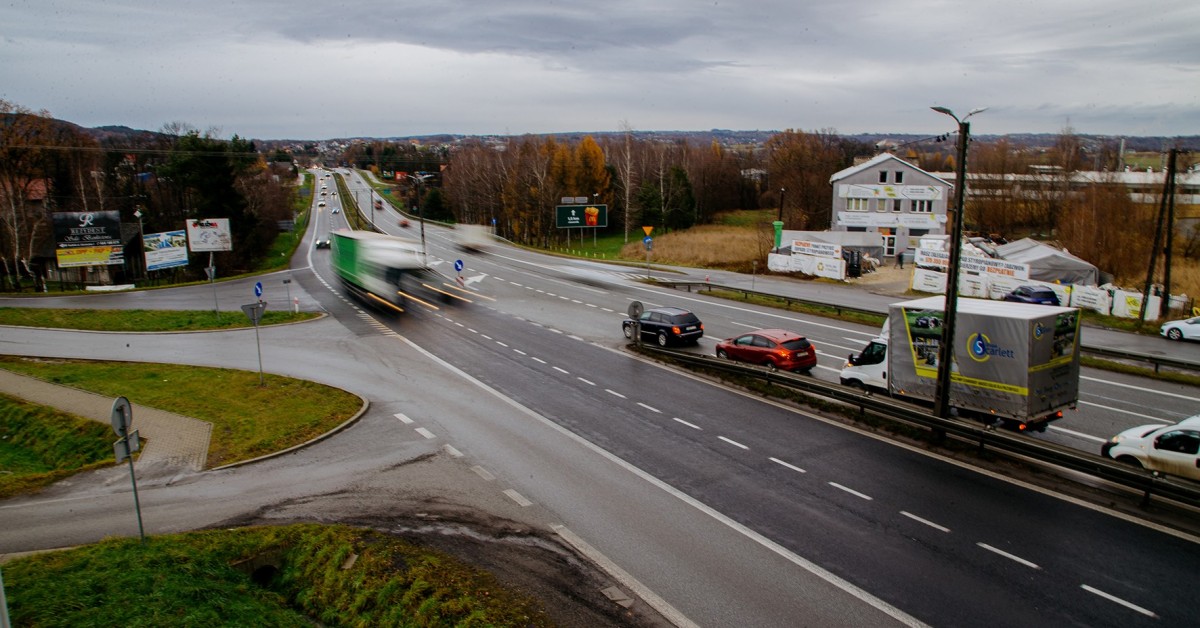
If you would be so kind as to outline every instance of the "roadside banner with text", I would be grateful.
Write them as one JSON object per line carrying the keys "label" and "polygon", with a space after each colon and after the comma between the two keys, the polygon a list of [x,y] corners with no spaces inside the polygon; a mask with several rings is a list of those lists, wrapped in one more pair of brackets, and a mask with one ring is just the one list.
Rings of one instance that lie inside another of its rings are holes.
{"label": "roadside banner with text", "polygon": [[100,212],[55,212],[52,216],[56,247],[57,265],[61,268],[97,265],[119,265],[124,263],[124,251],[120,239],[120,220],[118,211],[102,211]]}
{"label": "roadside banner with text", "polygon": [[147,271],[159,270],[173,267],[184,266],[188,265],[187,241],[186,232],[181,230],[158,233],[145,234],[143,238],[146,267]]}
{"label": "roadside banner with text", "polygon": [[194,219],[186,221],[187,236],[189,249],[193,252],[219,252],[232,250],[232,242],[229,219],[225,218],[215,219]]}
{"label": "roadside banner with text", "polygon": [[842,249],[841,245],[823,242],[803,241],[796,240],[792,242],[791,247],[793,254],[799,254],[820,257],[842,259]]}

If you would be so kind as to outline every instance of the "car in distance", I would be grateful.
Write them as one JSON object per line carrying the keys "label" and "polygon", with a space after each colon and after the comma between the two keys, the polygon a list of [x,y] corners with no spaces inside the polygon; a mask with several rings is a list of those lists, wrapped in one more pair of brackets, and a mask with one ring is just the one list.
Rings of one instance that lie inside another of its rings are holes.
{"label": "car in distance", "polygon": [[1049,287],[1033,285],[1024,285],[1018,287],[1005,296],[1003,300],[1013,302],[1017,302],[1046,305],[1059,306],[1060,302],[1056,293]]}
{"label": "car in distance", "polygon": [[323,200],[322,200],[318,202],[318,207],[324,207],[326,206],[326,202]]}
{"label": "car in distance", "polygon": [[315,248],[320,249],[330,249],[331,244],[329,239],[325,239],[321,240],[317,240],[315,243]]}
{"label": "car in distance", "polygon": [[809,373],[818,361],[814,346],[802,335],[796,332],[780,329],[762,329],[720,341],[715,349],[717,357],[766,366],[769,370],[782,370]]}
{"label": "car in distance", "polygon": [[1173,425],[1164,426],[1160,424],[1144,425],[1126,430],[1116,435],[1102,445],[1101,452],[1104,457],[1150,470],[1200,481],[1200,414]]}
{"label": "car in distance", "polygon": [[[696,344],[703,335],[703,324],[696,315],[685,309],[674,307],[662,307],[645,310],[637,319],[642,339],[653,339],[661,346],[665,347],[671,344]],[[621,325],[625,338],[634,339],[635,321],[631,318],[626,318]]]}
{"label": "car in distance", "polygon": [[1188,319],[1169,321],[1161,325],[1160,330],[1160,335],[1172,340],[1193,340],[1200,339],[1200,317],[1193,317]]}

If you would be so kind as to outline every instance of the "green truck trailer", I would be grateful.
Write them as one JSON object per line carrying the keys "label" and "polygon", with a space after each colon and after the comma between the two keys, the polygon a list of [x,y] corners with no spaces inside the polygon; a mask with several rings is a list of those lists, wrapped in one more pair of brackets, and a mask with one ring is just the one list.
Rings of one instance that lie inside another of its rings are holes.
{"label": "green truck trailer", "polygon": [[395,311],[404,311],[415,304],[437,310],[436,303],[448,301],[449,296],[446,291],[447,281],[443,276],[426,266],[420,243],[410,239],[365,231],[339,230],[331,234],[331,262],[333,270],[347,290],[370,304],[384,306]]}

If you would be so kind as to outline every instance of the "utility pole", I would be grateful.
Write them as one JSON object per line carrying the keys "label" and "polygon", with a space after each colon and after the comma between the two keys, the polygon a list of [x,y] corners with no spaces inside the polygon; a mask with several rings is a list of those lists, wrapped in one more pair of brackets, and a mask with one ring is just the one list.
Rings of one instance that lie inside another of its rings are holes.
{"label": "utility pole", "polygon": [[[1164,287],[1157,318],[1161,318],[1165,308],[1169,307],[1170,287],[1171,251],[1173,242],[1175,170],[1179,149],[1173,148],[1169,150],[1165,172],[1163,193],[1158,214],[1155,233],[1138,320],[1145,323],[1147,311],[1160,245],[1164,250]],[[1163,243],[1164,222],[1166,235]]]}
{"label": "utility pole", "polygon": [[987,107],[974,109],[960,120],[950,109],[934,106],[932,110],[953,117],[958,125],[958,151],[955,190],[955,209],[949,244],[949,263],[944,311],[944,320],[939,347],[935,401],[935,414],[942,418],[948,418],[950,414],[951,369],[954,353],[956,313],[958,296],[964,202],[966,195],[966,165],[970,128],[968,118],[977,113],[984,111]]}

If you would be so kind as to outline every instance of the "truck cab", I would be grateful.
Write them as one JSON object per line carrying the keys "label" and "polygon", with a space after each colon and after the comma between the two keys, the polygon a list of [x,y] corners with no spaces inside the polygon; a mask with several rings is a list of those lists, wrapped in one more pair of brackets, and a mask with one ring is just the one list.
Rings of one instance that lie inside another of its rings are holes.
{"label": "truck cab", "polygon": [[867,389],[879,389],[884,391],[888,390],[887,373],[887,358],[888,338],[882,335],[867,344],[862,351],[857,354],[850,354],[840,376],[841,384]]}

